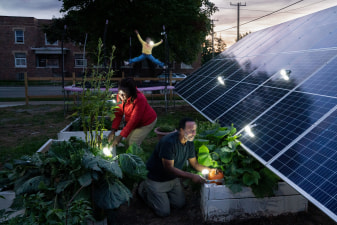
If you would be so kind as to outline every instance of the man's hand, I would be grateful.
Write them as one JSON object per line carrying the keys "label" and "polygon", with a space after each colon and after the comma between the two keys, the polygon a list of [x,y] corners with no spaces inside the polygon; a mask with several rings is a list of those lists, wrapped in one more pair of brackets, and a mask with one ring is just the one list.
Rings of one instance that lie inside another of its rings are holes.
{"label": "man's hand", "polygon": [[108,137],[108,141],[109,143],[112,142],[115,136],[115,131],[113,130],[109,133]]}
{"label": "man's hand", "polygon": [[191,180],[195,183],[201,183],[202,184],[207,182],[207,180],[199,175],[195,174],[193,174],[191,178]]}
{"label": "man's hand", "polygon": [[137,34],[139,34],[138,30],[133,31]]}

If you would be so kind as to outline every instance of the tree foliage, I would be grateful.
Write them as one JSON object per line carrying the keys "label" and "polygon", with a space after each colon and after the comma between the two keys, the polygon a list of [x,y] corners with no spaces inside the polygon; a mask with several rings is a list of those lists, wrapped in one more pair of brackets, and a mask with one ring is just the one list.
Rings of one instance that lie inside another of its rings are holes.
{"label": "tree foliage", "polygon": [[[213,55],[212,41],[210,39],[206,39],[203,46],[202,51],[202,64],[206,63],[207,62],[212,59]],[[227,45],[224,40],[220,37],[214,37],[214,57],[218,55],[222,52],[224,51],[227,46]]]}
{"label": "tree foliage", "polygon": [[[188,63],[193,61],[201,51],[202,44],[209,33],[211,28],[210,17],[217,9],[213,3],[208,0],[187,0],[183,1],[175,0],[82,0],[61,0],[63,3],[61,11],[65,16],[61,18],[54,18],[51,25],[44,28],[51,40],[61,40],[63,29],[65,24],[67,25],[66,34],[66,38],[70,39],[79,43],[84,43],[86,33],[88,33],[88,42],[87,47],[92,50],[100,37],[104,40],[104,33],[106,20],[108,20],[105,45],[110,46],[114,45],[117,48],[116,55],[120,61],[129,58],[129,45],[131,36],[132,48],[131,56],[133,57],[141,53],[141,47],[133,30],[137,29],[143,38],[150,37],[156,42],[164,38],[161,33],[164,24],[168,35],[168,41],[171,60],[180,61]],[[164,59],[165,49],[163,45],[154,49],[154,53],[159,59]]]}

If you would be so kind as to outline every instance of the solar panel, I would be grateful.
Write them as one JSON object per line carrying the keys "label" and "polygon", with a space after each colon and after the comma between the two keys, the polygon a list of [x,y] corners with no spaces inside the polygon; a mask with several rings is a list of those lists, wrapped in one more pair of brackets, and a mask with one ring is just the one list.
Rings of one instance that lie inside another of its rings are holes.
{"label": "solar panel", "polygon": [[[242,135],[240,140],[244,149],[273,171],[296,189],[333,219],[337,222],[337,98],[337,6],[322,11],[259,31],[248,35],[215,58],[176,86],[176,92],[203,115],[212,122],[218,121],[221,125],[226,126],[234,125]],[[249,125],[254,135],[246,133],[244,128]],[[223,82],[218,81],[219,76]]]}
{"label": "solar panel", "polygon": [[327,117],[290,147],[287,151],[270,163],[269,166],[285,180],[293,186],[296,186],[299,191],[309,199],[324,208],[327,213],[333,218],[336,218],[337,210],[336,195],[337,197],[337,131],[337,111],[335,107],[332,113],[329,113]]}
{"label": "solar panel", "polygon": [[296,91],[312,93],[333,97],[337,97],[337,93],[336,89],[337,85],[337,73],[336,75],[337,67],[337,59],[334,59],[334,60],[330,62],[314,75],[304,82],[301,86],[296,89]]}
{"label": "solar panel", "polygon": [[246,148],[250,149],[256,156],[261,158],[263,162],[267,162],[300,135],[314,124],[332,108],[337,105],[337,99],[318,95],[307,94],[298,92],[291,93],[260,117],[253,122],[257,125],[254,128],[254,133],[257,138],[253,138],[246,134],[244,134],[240,140]]}

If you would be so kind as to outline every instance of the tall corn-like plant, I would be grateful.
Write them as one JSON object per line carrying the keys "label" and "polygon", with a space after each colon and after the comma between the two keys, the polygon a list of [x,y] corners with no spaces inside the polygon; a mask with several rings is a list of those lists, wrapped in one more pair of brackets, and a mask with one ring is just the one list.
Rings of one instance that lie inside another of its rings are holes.
{"label": "tall corn-like plant", "polygon": [[114,56],[115,46],[112,47],[112,52],[109,58],[107,67],[102,69],[102,65],[105,60],[102,55],[102,42],[100,38],[97,49],[97,60],[96,65],[92,69],[89,78],[87,70],[82,82],[83,92],[82,90],[81,102],[73,116],[79,116],[82,123],[83,130],[85,134],[85,141],[92,147],[102,147],[103,131],[107,130],[104,126],[104,121],[108,118],[112,121],[114,118],[114,111],[117,106],[116,102],[110,100],[115,97],[109,90],[113,85],[111,79],[114,73],[112,69],[112,63]]}

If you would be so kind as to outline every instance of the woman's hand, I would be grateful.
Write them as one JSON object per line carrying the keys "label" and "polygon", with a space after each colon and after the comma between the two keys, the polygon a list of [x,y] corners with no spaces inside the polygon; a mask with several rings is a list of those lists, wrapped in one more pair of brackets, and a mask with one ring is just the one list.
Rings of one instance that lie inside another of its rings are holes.
{"label": "woman's hand", "polygon": [[109,143],[112,142],[115,136],[115,131],[113,130],[109,133],[108,137],[108,141]]}
{"label": "woman's hand", "polygon": [[122,136],[116,136],[112,144],[112,146],[115,146],[119,144],[122,139]]}

